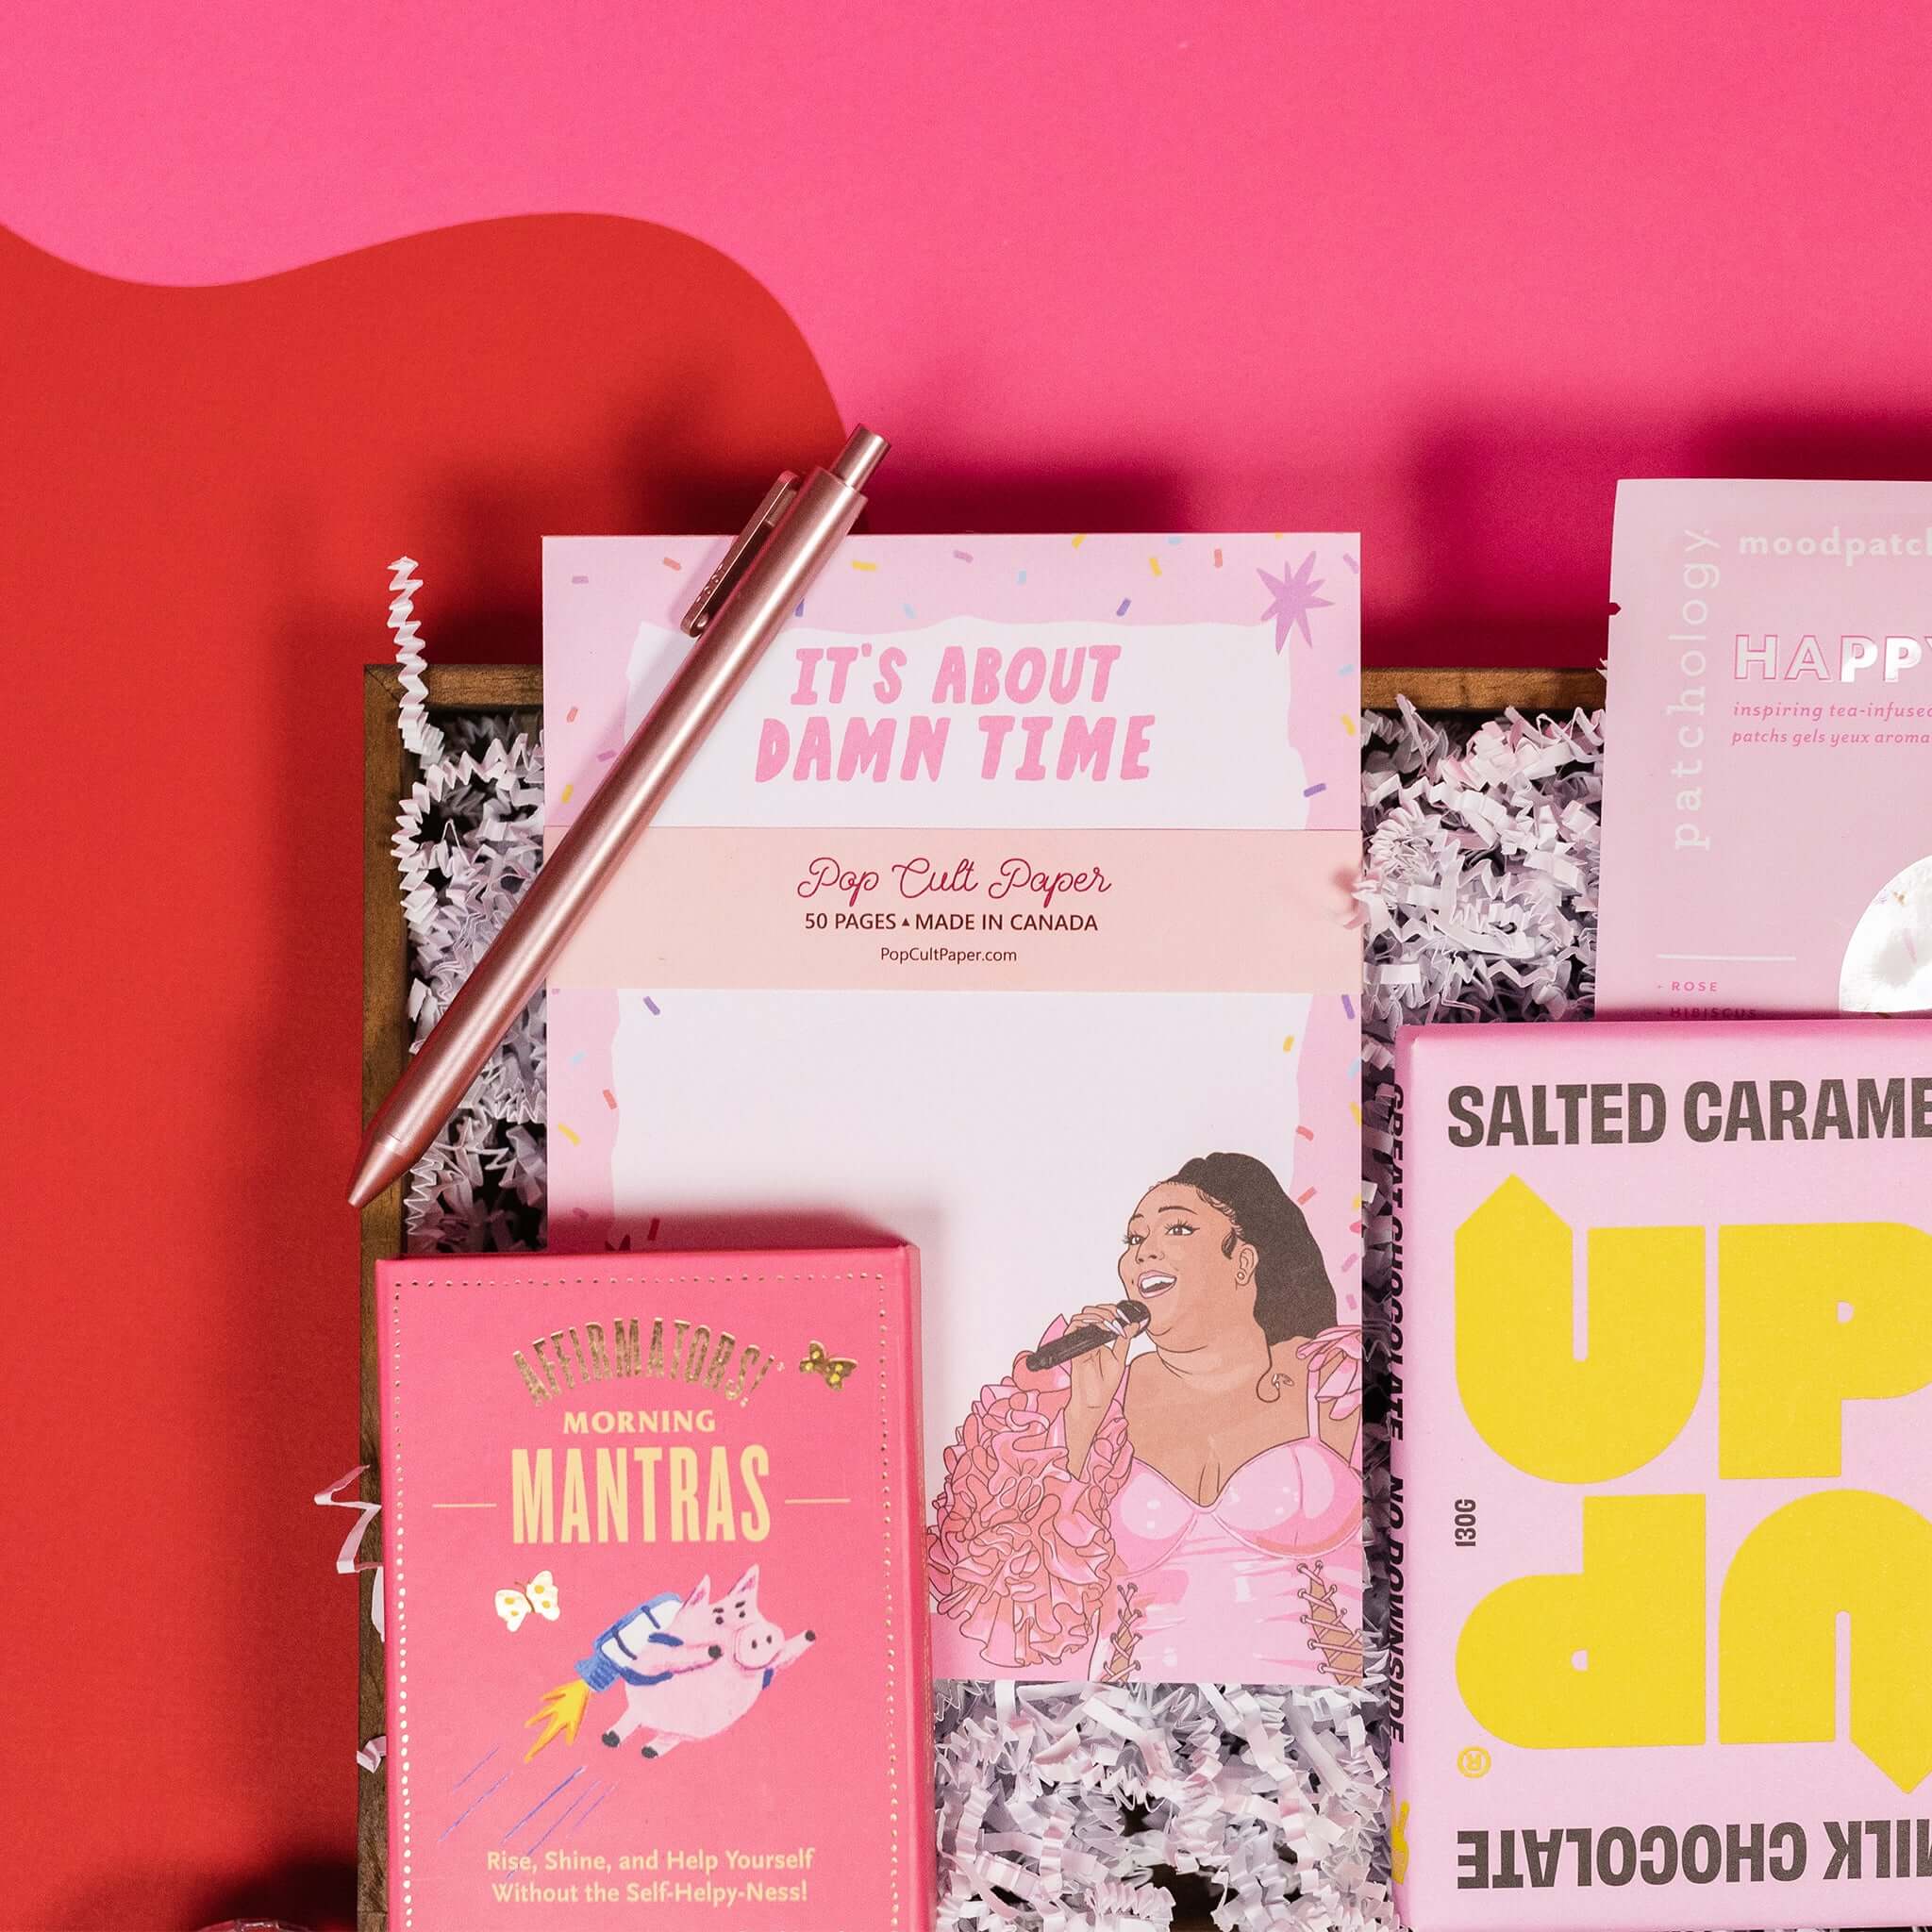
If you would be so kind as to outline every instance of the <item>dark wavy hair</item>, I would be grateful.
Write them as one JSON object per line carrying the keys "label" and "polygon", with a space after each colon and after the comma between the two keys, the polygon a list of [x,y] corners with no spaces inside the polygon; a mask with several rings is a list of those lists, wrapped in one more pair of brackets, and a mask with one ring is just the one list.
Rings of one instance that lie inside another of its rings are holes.
{"label": "dark wavy hair", "polygon": [[1336,1323],[1337,1302],[1322,1254],[1302,1212],[1263,1160],[1241,1153],[1217,1152],[1188,1160],[1168,1181],[1192,1188],[1233,1221],[1234,1228],[1222,1246],[1230,1258],[1242,1241],[1257,1250],[1254,1316],[1270,1346],[1292,1336],[1313,1337]]}

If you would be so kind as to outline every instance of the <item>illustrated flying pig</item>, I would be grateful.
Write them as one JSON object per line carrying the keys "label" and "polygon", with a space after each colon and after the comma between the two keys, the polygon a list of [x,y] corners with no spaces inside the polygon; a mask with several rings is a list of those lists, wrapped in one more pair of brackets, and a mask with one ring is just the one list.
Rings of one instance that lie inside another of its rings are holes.
{"label": "illustrated flying pig", "polygon": [[682,1743],[715,1737],[741,1719],[778,1674],[803,1656],[816,1639],[809,1629],[789,1639],[758,1607],[758,1567],[755,1564],[724,1595],[713,1601],[708,1575],[682,1600],[672,1593],[651,1599],[600,1635],[590,1657],[577,1662],[575,1680],[550,1690],[528,1724],[547,1725],[525,1761],[562,1732],[574,1742],[591,1694],[623,1685],[626,1707],[601,1740],[613,1749],[641,1732],[642,1757],[658,1758]]}

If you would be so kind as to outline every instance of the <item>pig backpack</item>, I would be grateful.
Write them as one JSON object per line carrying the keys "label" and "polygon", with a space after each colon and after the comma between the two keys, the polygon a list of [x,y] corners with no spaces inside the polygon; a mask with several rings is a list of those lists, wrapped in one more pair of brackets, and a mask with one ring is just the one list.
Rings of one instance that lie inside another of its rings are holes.
{"label": "pig backpack", "polygon": [[816,1640],[809,1628],[789,1639],[758,1607],[758,1567],[755,1565],[722,1596],[713,1600],[708,1575],[683,1599],[671,1592],[653,1596],[603,1631],[570,1680],[548,1690],[525,1727],[544,1726],[524,1758],[526,1763],[558,1736],[575,1744],[591,1696],[621,1687],[625,1706],[600,1738],[612,1750],[639,1737],[643,1758],[659,1758],[680,1744],[715,1737],[742,1718],[781,1672],[798,1660]]}

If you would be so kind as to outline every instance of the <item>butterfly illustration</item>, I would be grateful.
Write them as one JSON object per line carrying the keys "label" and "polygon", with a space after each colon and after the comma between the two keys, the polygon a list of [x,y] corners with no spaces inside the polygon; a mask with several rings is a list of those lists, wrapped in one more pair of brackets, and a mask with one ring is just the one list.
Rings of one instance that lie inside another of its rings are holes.
{"label": "butterfly illustration", "polygon": [[510,1631],[515,1632],[532,1611],[548,1621],[557,1622],[560,1613],[559,1594],[552,1574],[547,1569],[537,1574],[525,1584],[499,1589],[494,1595],[495,1611]]}
{"label": "butterfly illustration", "polygon": [[830,1390],[839,1390],[846,1376],[854,1371],[856,1363],[853,1359],[830,1356],[817,1340],[809,1342],[808,1354],[800,1363],[801,1373],[822,1374]]}

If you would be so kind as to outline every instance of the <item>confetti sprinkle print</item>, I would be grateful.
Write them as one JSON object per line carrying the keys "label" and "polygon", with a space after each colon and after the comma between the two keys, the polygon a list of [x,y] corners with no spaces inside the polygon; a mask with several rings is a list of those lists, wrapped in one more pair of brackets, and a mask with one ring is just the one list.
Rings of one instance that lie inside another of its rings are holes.
{"label": "confetti sprinkle print", "polygon": [[1351,737],[1357,735],[1357,726],[1354,715],[1344,712],[1341,717],[1344,730]]}
{"label": "confetti sprinkle print", "polygon": [[956,559],[969,564],[973,562],[974,558],[972,554],[960,549],[955,549],[952,554]]}
{"label": "confetti sprinkle print", "polygon": [[614,759],[618,754],[612,749],[608,749],[597,753],[597,761],[601,763],[607,763]]}
{"label": "confetti sprinkle print", "polygon": [[566,713],[566,722],[575,722],[579,713],[579,707],[572,706]]}
{"label": "confetti sprinkle print", "polygon": [[575,788],[573,783],[566,783],[560,794],[560,802],[567,805],[572,799]]}
{"label": "confetti sprinkle print", "polygon": [[1318,1191],[1316,1187],[1312,1185],[1295,1196],[1296,1205],[1305,1206],[1315,1197]]}
{"label": "confetti sprinkle print", "polygon": [[1213,552],[1213,562],[1216,569],[1224,568],[1224,558],[1223,551],[1220,547],[1216,547]]}
{"label": "confetti sprinkle print", "polygon": [[1131,597],[1124,597],[1118,607],[1115,613],[1117,617],[1124,615],[1130,608],[1131,602]]}
{"label": "confetti sprinkle print", "polygon": [[602,1090],[602,1096],[608,1108],[614,1111],[617,1108],[617,1103],[611,1089],[606,1088]]}
{"label": "confetti sprinkle print", "polygon": [[1282,1051],[1286,1053],[1293,1050],[1295,1043],[1296,1036],[1290,1034],[1283,1039]]}
{"label": "confetti sprinkle print", "polygon": [[1341,1003],[1345,1015],[1351,1020],[1356,1019],[1356,1008],[1352,997],[1343,993],[1341,997]]}
{"label": "confetti sprinkle print", "polygon": [[1298,1137],[1312,1142],[1316,1138],[1313,1129],[1305,1124],[1297,1124],[1296,1132]]}
{"label": "confetti sprinkle print", "polygon": [[1072,538],[1072,547],[1076,550],[1081,547],[1086,540],[1086,533],[1078,533]]}
{"label": "confetti sprinkle print", "polygon": [[565,1123],[559,1121],[556,1123],[557,1130],[566,1137],[574,1147],[581,1144],[581,1137]]}
{"label": "confetti sprinkle print", "polygon": [[573,585],[587,585],[590,581],[589,575],[575,575],[572,579]]}
{"label": "confetti sprinkle print", "polygon": [[1149,556],[1148,560],[1152,575],[1158,578],[1162,575],[1158,558],[1155,556]]}
{"label": "confetti sprinkle print", "polygon": [[851,567],[856,571],[865,573],[875,573],[879,565],[874,561],[854,559]]}
{"label": "confetti sprinkle print", "polygon": [[682,571],[682,563],[677,559],[667,555],[660,558],[663,566],[675,572]]}
{"label": "confetti sprinkle print", "polygon": [[1303,794],[1304,798],[1311,798],[1325,791],[1327,788],[1325,782],[1319,782],[1305,789]]}
{"label": "confetti sprinkle print", "polygon": [[661,1016],[661,1010],[651,996],[646,995],[643,1002],[644,1006],[655,1016]]}

